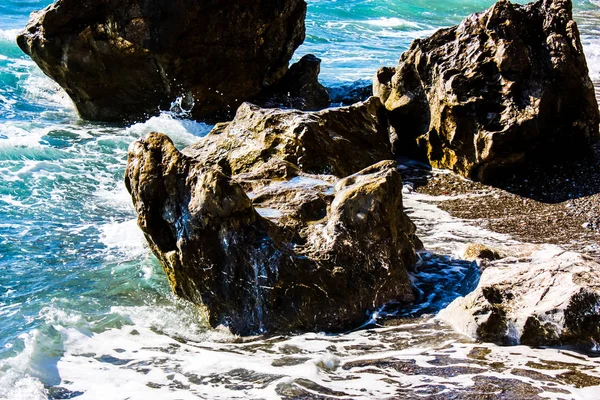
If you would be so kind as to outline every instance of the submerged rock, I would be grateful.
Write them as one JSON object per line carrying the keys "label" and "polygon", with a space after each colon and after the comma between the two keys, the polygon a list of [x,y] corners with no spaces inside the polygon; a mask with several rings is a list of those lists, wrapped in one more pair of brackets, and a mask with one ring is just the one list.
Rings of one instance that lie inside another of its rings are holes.
{"label": "submerged rock", "polygon": [[387,130],[387,122],[383,108],[378,98],[371,99],[348,107],[329,109],[318,112],[304,112],[296,110],[268,109],[245,103],[239,108],[233,121],[217,125],[206,137],[184,151],[205,165],[218,165],[226,175],[235,175],[246,172],[255,171],[275,159],[292,164],[304,172],[314,174],[329,174],[341,177],[345,177],[382,160],[392,159]]}
{"label": "submerged rock", "polygon": [[508,345],[522,344],[536,346],[573,345],[597,352],[600,341],[600,285],[599,264],[577,253],[563,251],[557,247],[550,246],[534,254],[528,259],[503,267],[489,266],[482,274],[478,289],[463,298],[459,298],[438,315],[461,331],[479,340]]}
{"label": "submerged rock", "polygon": [[168,109],[176,98],[183,97],[192,117],[201,118],[217,114],[227,114],[244,101],[252,98],[267,86],[274,84],[286,73],[293,51],[304,41],[306,4],[304,0],[253,1],[235,0],[229,2],[178,0],[174,1],[108,0],[60,0],[43,10],[33,14],[26,28],[17,38],[18,44],[39,66],[41,70],[65,88],[83,119],[113,121],[134,119],[157,113],[159,109]]}
{"label": "submerged rock", "polygon": [[[404,213],[402,205],[402,182],[394,161],[384,161],[339,181],[331,192],[312,184],[313,189],[295,187],[284,181],[277,181],[253,194],[255,205],[240,184],[203,160],[180,153],[165,135],[154,133],[130,146],[126,183],[138,213],[138,223],[166,272],[173,291],[179,296],[206,307],[211,325],[226,325],[236,333],[247,334],[268,331],[313,330],[338,331],[356,327],[367,319],[367,312],[390,301],[409,302],[414,298],[406,267],[415,263],[415,248],[421,245],[414,234],[416,228]],[[254,207],[290,192],[295,195],[302,193],[295,208],[288,202],[271,202],[270,206],[280,204],[277,217],[263,218]],[[291,167],[266,170],[300,172]],[[328,188],[327,180],[321,185]],[[283,165],[280,161],[270,165]]]}
{"label": "submerged rock", "polygon": [[598,138],[599,111],[576,24],[572,17],[572,4],[570,0],[542,0],[526,5],[519,5],[500,0],[487,11],[469,16],[458,26],[438,31],[430,38],[415,41],[407,52],[402,55],[397,67],[379,69],[374,80],[374,92],[382,101],[389,112],[395,151],[400,154],[425,157],[434,167],[450,169],[473,180],[489,181],[507,169],[530,161],[549,160],[571,156],[581,157],[588,151],[590,142]]}

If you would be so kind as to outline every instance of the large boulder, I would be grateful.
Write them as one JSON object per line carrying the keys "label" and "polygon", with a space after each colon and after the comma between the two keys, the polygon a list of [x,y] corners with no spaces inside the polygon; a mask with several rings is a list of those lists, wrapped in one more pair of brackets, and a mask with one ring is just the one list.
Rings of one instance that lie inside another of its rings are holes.
{"label": "large boulder", "polygon": [[477,289],[465,297],[457,299],[438,315],[461,331],[479,340],[506,345],[514,345],[519,344],[537,346],[571,345],[581,347],[585,350],[597,350],[600,338],[600,264],[576,253],[566,252],[555,246],[547,245],[529,257],[501,267],[490,266],[483,272]]}
{"label": "large boulder", "polygon": [[246,102],[239,108],[233,121],[216,125],[210,134],[191,147],[185,149],[185,153],[206,165],[218,165],[226,175],[234,175],[255,170],[274,159],[285,161],[297,166],[303,172],[315,174],[329,174],[341,177],[345,177],[382,160],[392,159],[389,142],[385,112],[378,98],[371,97],[367,101],[350,106],[330,109],[317,112],[306,112],[291,110],[261,108]]}
{"label": "large boulder", "polygon": [[338,331],[356,327],[367,320],[367,312],[391,301],[406,303],[414,299],[407,270],[415,261],[415,248],[421,245],[414,234],[416,228],[404,213],[402,205],[402,182],[394,161],[384,161],[339,181],[335,186],[317,176],[307,176],[295,166],[277,158],[255,170],[238,175],[247,180],[254,174],[259,177],[261,169],[275,171],[319,184],[305,185],[293,179],[274,181],[253,193],[247,193],[237,179],[223,175],[221,167],[179,152],[165,135],[153,133],[131,145],[126,175],[126,184],[138,213],[138,223],[166,272],[173,291],[179,296],[206,307],[209,321],[213,326],[223,324],[240,335],[270,331],[316,330]]}
{"label": "large boulder", "polygon": [[178,97],[183,98],[193,117],[200,118],[234,111],[241,102],[252,98],[265,88],[275,83],[285,74],[294,51],[304,41],[306,5],[305,0],[273,0],[269,1],[233,0],[229,2],[180,0],[169,1],[123,0],[60,0],[43,10],[33,14],[26,28],[17,38],[19,46],[39,65],[42,71],[65,88],[83,119],[112,121],[140,118],[167,108]]}
{"label": "large boulder", "polygon": [[415,40],[408,51],[402,55],[397,68],[380,68],[374,79],[374,94],[380,98],[389,112],[395,150],[406,155],[425,157],[434,167],[450,169],[466,177],[487,182],[507,170],[524,163],[570,156],[580,157],[588,151],[590,142],[598,138],[599,111],[577,27],[572,17],[572,4],[570,0],[542,0],[526,5],[513,4],[506,0],[500,0],[487,11],[469,16],[460,25],[439,31],[427,39]]}

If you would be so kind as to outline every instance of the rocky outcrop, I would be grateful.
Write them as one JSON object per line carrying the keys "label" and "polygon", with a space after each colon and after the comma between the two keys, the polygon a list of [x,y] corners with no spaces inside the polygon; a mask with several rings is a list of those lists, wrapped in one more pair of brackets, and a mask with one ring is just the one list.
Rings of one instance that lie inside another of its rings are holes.
{"label": "rocky outcrop", "polygon": [[577,253],[566,252],[555,246],[547,246],[529,257],[501,267],[490,266],[483,272],[477,289],[465,297],[457,299],[438,315],[461,331],[479,340],[507,345],[521,344],[535,346],[573,345],[588,350],[597,350],[600,339],[600,287],[599,264]]}
{"label": "rocky outcrop", "polygon": [[365,102],[346,107],[329,109],[318,112],[303,112],[296,110],[267,109],[246,103],[239,108],[233,121],[217,125],[209,135],[184,151],[204,165],[218,165],[227,176],[235,175],[246,172],[255,171],[275,159],[292,164],[304,172],[314,174],[328,174],[340,177],[345,177],[382,160],[392,159],[387,130],[387,122],[382,105],[377,98],[371,98]]}
{"label": "rocky outcrop", "polygon": [[170,107],[175,98],[184,97],[194,119],[233,112],[242,101],[250,99],[283,77],[294,50],[304,41],[306,4],[304,0],[253,1],[235,0],[226,2],[181,0],[169,1],[111,0],[59,0],[32,16],[26,28],[17,39],[19,45],[40,67],[43,71],[65,89],[83,118],[92,120],[113,121],[137,119]]}
{"label": "rocky outcrop", "polygon": [[[268,331],[317,330],[338,331],[358,326],[367,319],[367,311],[390,301],[409,302],[414,299],[406,268],[415,262],[415,248],[421,245],[414,234],[415,227],[402,210],[402,181],[393,161],[384,161],[339,181],[334,188],[329,181],[307,175],[274,152],[272,160],[244,173],[231,178],[222,173],[222,165],[232,161],[210,163],[199,149],[181,154],[165,135],[154,133],[130,146],[126,183],[138,213],[138,223],[166,272],[173,291],[179,296],[206,307],[211,325],[227,325],[235,333],[248,334]],[[271,182],[263,178],[263,187],[247,194],[239,181],[262,177],[261,171],[267,171]],[[254,114],[266,121],[276,121],[278,115],[262,115],[258,109]],[[251,154],[249,146],[227,151]],[[241,141],[247,142],[242,130],[237,130]],[[328,153],[327,147],[312,150]],[[286,147],[295,155],[296,147]],[[328,157],[312,154],[324,161]],[[234,135],[235,130],[230,128],[227,134]],[[307,186],[300,178],[311,181]],[[283,175],[287,180],[274,178]]]}
{"label": "rocky outcrop", "polygon": [[379,69],[374,80],[374,92],[382,101],[389,112],[395,152],[424,157],[435,167],[450,169],[466,177],[487,182],[506,170],[530,161],[549,160],[571,156],[581,157],[598,137],[599,112],[576,24],[572,17],[571,0],[542,0],[526,5],[513,4],[506,0],[500,0],[487,11],[469,16],[458,26],[438,31],[430,38],[415,41],[407,52],[403,54],[397,67]]}

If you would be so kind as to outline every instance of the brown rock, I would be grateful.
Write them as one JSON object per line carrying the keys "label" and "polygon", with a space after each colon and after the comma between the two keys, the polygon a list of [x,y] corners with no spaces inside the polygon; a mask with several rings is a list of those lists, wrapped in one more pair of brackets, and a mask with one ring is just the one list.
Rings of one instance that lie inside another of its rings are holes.
{"label": "brown rock", "polygon": [[308,54],[292,65],[280,81],[263,91],[253,102],[264,107],[279,107],[290,108],[308,111],[320,110],[329,106],[330,102],[329,94],[327,90],[318,80],[320,69],[321,60],[312,54]]}
{"label": "brown rock", "polygon": [[480,260],[486,260],[491,261],[496,260],[502,258],[498,252],[498,251],[485,245],[476,243],[468,243],[465,248],[463,252],[463,259],[471,261]]}
{"label": "brown rock", "polygon": [[40,12],[33,14],[26,28],[17,39],[19,45],[39,66],[43,71],[65,89],[83,118],[92,120],[113,121],[139,119],[165,109],[178,97],[184,97],[193,117],[198,118],[233,112],[242,101],[250,99],[283,76],[294,51],[304,41],[306,4],[304,0],[253,1],[247,0],[233,0],[228,2],[183,0],[146,2],[139,0],[59,0]]}
{"label": "brown rock", "polygon": [[[179,296],[206,307],[212,326],[223,324],[241,335],[267,331],[313,330],[339,331],[358,326],[367,319],[367,311],[390,301],[409,302],[414,298],[405,267],[415,262],[415,248],[421,245],[414,234],[415,227],[402,211],[402,181],[393,161],[382,162],[338,182],[333,194],[321,196],[326,215],[311,216],[311,212],[296,214],[293,228],[276,218],[269,220],[260,216],[242,186],[204,162],[180,153],[166,136],[154,133],[131,145],[125,183],[132,196],[138,215],[138,222],[168,276],[173,291]],[[283,191],[287,182],[275,182]]]}
{"label": "brown rock", "polygon": [[392,158],[387,131],[387,122],[380,101],[376,98],[371,98],[365,102],[346,107],[329,109],[318,112],[302,112],[297,110],[265,109],[246,103],[239,108],[233,121],[217,125],[210,134],[194,145],[185,150],[186,154],[207,165],[218,165],[226,175],[234,175],[255,170],[271,160],[276,159],[296,165],[300,171],[313,174],[329,174],[341,177],[349,175],[380,161]]}
{"label": "brown rock", "polygon": [[379,69],[374,80],[374,94],[381,99],[389,113],[395,152],[425,158],[435,167],[449,169],[474,180],[489,181],[503,174],[506,170],[527,162],[552,161],[567,157],[581,157],[589,151],[589,143],[597,139],[600,117],[576,23],[572,17],[572,4],[570,0],[542,0],[526,5],[519,5],[501,0],[485,12],[469,16],[460,25],[439,31],[429,38],[415,41],[407,52],[403,54],[397,67]]}
{"label": "brown rock", "polygon": [[577,253],[563,251],[555,246],[546,245],[542,250],[518,262],[501,267],[489,267],[483,272],[477,289],[463,298],[456,300],[440,313],[440,317],[453,325],[461,331],[481,340],[509,345],[522,344],[540,346],[565,345],[576,345],[588,351],[592,350],[597,351],[597,345],[600,341],[600,285],[599,264]]}

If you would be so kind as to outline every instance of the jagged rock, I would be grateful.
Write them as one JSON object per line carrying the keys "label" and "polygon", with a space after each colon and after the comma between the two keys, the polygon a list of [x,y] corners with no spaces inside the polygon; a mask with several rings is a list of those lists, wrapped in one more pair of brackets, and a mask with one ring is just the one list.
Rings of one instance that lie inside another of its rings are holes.
{"label": "jagged rock", "polygon": [[45,73],[60,84],[70,96],[81,116],[86,119],[108,121],[137,119],[169,107],[176,98],[183,97],[194,119],[233,112],[241,102],[252,98],[267,86],[274,84],[285,74],[293,52],[304,41],[306,5],[304,0],[253,1],[247,0],[233,0],[229,2],[180,0],[171,1],[113,0],[60,0],[43,10],[33,14],[26,28],[17,38],[18,44],[40,67]]}
{"label": "jagged rock", "polygon": [[414,41],[409,50],[402,55],[397,68],[380,68],[374,79],[374,94],[379,96],[389,112],[395,152],[426,157],[433,167],[450,169],[470,179],[489,181],[502,174],[504,170],[528,162],[555,160],[568,156],[581,157],[588,151],[590,142],[598,138],[599,111],[576,24],[572,17],[572,4],[570,0],[542,0],[526,5],[519,5],[500,0],[487,11],[469,16],[458,26],[438,31],[430,38]]}
{"label": "jagged rock", "polygon": [[489,266],[483,273],[477,289],[465,297],[457,299],[438,315],[459,330],[479,340],[508,345],[522,344],[535,346],[558,345],[574,345],[589,350],[597,350],[600,339],[600,285],[599,264],[577,253],[566,252],[555,246],[549,246],[534,254],[528,259],[524,259],[504,267]]}
{"label": "jagged rock", "polygon": [[330,109],[317,112],[303,112],[296,110],[266,109],[247,103],[240,106],[233,121],[216,125],[210,134],[184,152],[206,165],[218,165],[226,175],[234,175],[255,170],[275,158],[295,165],[303,172],[314,174],[329,174],[342,177],[352,174],[377,162],[392,158],[387,130],[387,122],[382,105],[378,98],[372,98],[364,102],[347,107]]}
{"label": "jagged rock", "polygon": [[[332,192],[321,196],[321,214],[308,210],[294,214],[296,221],[292,228],[279,218],[263,219],[240,184],[204,162],[179,152],[165,135],[154,133],[131,145],[126,175],[126,184],[138,213],[138,223],[166,272],[173,291],[179,296],[206,307],[212,326],[224,324],[236,333],[247,334],[269,331],[312,330],[338,331],[358,326],[368,318],[366,312],[389,301],[411,302],[413,295],[406,268],[415,262],[415,248],[421,245],[414,234],[416,228],[403,212],[401,178],[393,161],[384,161],[339,181]],[[291,182],[280,182],[262,188],[262,193],[283,193]],[[268,171],[288,171],[294,168],[280,168],[282,163],[274,163]],[[319,198],[322,190],[314,189],[312,194]],[[269,201],[267,196],[256,203]],[[290,206],[285,202],[281,210]]]}
{"label": "jagged rock", "polygon": [[329,106],[330,102],[329,94],[327,90],[318,80],[320,69],[321,60],[312,54],[304,56],[297,62],[292,65],[283,77],[277,83],[266,89],[253,102],[264,107],[280,107],[291,108],[308,111],[320,110]]}

